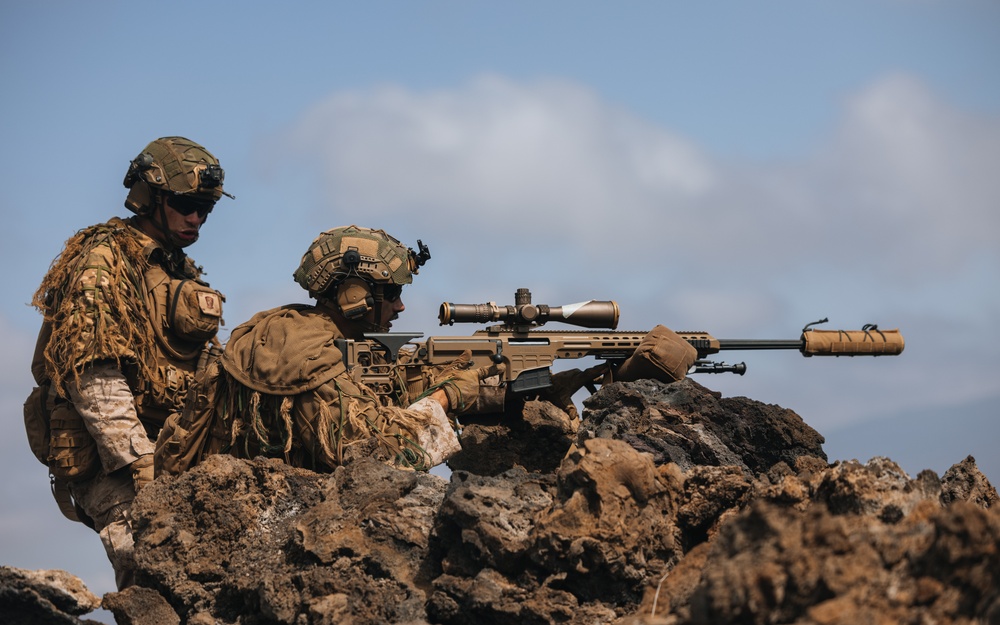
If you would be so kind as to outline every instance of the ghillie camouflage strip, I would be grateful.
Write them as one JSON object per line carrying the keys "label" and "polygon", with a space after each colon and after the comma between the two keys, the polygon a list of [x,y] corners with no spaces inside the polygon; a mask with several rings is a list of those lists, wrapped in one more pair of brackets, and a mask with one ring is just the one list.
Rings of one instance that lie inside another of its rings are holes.
{"label": "ghillie camouflage strip", "polygon": [[51,325],[52,335],[44,351],[47,373],[59,393],[65,398],[67,381],[78,385],[80,369],[89,363],[102,360],[125,361],[136,368],[139,379],[150,379],[150,364],[155,362],[154,341],[142,276],[149,266],[145,251],[148,240],[124,221],[115,217],[108,222],[80,230],[67,241],[63,250],[53,262],[31,302],[45,317],[45,322]]}
{"label": "ghillie camouflage strip", "polygon": [[243,457],[253,457],[258,454],[284,459],[287,463],[312,468],[333,467],[345,464],[350,446],[374,439],[377,443],[376,455],[383,460],[418,470],[430,469],[429,455],[417,442],[417,433],[423,425],[423,413],[398,407],[380,405],[377,396],[369,389],[341,383],[336,379],[315,390],[295,396],[270,395],[248,388],[224,372],[220,377],[214,412],[228,423],[228,452]]}

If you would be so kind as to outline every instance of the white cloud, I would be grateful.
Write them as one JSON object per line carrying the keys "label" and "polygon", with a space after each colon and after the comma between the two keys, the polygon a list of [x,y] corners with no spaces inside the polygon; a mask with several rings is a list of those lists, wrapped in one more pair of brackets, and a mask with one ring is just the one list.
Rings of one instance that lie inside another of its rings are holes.
{"label": "white cloud", "polygon": [[678,199],[700,194],[713,185],[713,171],[702,155],[689,143],[602,101],[590,90],[570,82],[551,80],[522,85],[500,77],[484,76],[457,90],[417,93],[391,87],[334,95],[307,112],[290,135],[294,148],[323,161],[319,165],[327,182],[332,205],[359,211],[375,211],[392,217],[417,210],[427,219],[455,224],[490,224],[505,232],[524,230],[527,224],[539,227],[560,225],[568,235],[593,239],[593,225],[611,218],[653,218]]}
{"label": "white cloud", "polygon": [[[832,192],[824,205],[839,212],[839,224],[851,219],[858,242],[886,249],[886,260],[910,275],[956,271],[979,249],[1000,250],[1000,211],[995,210],[1000,191],[1000,177],[996,176],[996,163],[1000,162],[1000,118],[960,112],[938,99],[924,84],[912,77],[896,74],[882,80],[846,101],[845,119],[833,145],[816,161],[810,176],[818,182],[817,188]],[[835,210],[831,199],[842,203]],[[850,229],[839,229],[846,235]]]}
{"label": "white cloud", "polygon": [[[606,102],[589,89],[566,81],[546,80],[523,84],[487,75],[456,89],[420,93],[390,86],[333,95],[306,113],[295,125],[281,151],[298,153],[314,161],[327,185],[329,206],[337,213],[378,215],[378,221],[418,220],[430,228],[478,233],[473,248],[448,240],[465,251],[482,250],[482,233],[489,232],[534,255],[546,256],[562,242],[577,250],[607,250],[622,263],[651,271],[698,257],[718,260],[701,268],[701,275],[722,273],[766,279],[793,261],[836,271],[874,268],[909,278],[959,269],[977,248],[997,249],[1000,242],[1000,212],[993,210],[1000,184],[991,167],[1000,160],[1000,120],[956,112],[914,78],[890,75],[846,100],[840,130],[808,158],[789,163],[725,163],[714,161],[693,143]],[[586,266],[594,255],[569,253],[567,257]]]}

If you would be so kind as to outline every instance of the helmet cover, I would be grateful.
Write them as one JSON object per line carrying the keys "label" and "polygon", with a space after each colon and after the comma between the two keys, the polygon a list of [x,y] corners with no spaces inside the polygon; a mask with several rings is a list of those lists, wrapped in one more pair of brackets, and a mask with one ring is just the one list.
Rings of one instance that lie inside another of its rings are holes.
{"label": "helmet cover", "polygon": [[348,277],[359,277],[373,285],[404,285],[412,283],[412,275],[418,273],[418,269],[429,257],[425,247],[420,244],[422,254],[417,254],[384,231],[353,226],[339,227],[321,233],[311,244],[293,275],[296,282],[309,292],[311,296],[318,297]]}
{"label": "helmet cover", "polygon": [[216,158],[201,145],[182,137],[162,137],[148,144],[144,149],[131,163],[122,184],[130,190],[130,201],[126,200],[126,206],[135,212],[140,212],[148,201],[148,189],[152,189],[214,203],[223,195],[224,171]]}

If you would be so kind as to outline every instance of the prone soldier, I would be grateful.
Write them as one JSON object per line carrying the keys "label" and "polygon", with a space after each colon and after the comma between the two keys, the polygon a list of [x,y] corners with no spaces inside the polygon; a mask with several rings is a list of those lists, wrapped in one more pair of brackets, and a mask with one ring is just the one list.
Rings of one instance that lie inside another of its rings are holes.
{"label": "prone soldier", "polygon": [[[381,230],[349,226],[320,233],[304,255],[293,277],[316,301],[315,305],[292,304],[261,312],[234,330],[221,357],[208,366],[192,392],[183,412],[170,417],[156,446],[156,473],[178,474],[213,453],[227,453],[240,457],[269,456],[293,465],[326,472],[362,456],[374,457],[401,468],[427,470],[443,462],[461,449],[456,431],[458,414],[482,410],[481,390],[501,381],[506,365],[500,361],[474,366],[471,352],[457,354],[443,362],[410,367],[389,367],[393,374],[375,381],[358,378],[348,345],[366,343],[369,336],[390,337],[391,324],[403,310],[402,290],[431,256],[420,240],[416,252]],[[649,338],[659,344],[669,344],[671,354],[682,360],[671,380],[682,377],[696,357],[696,351],[675,333]],[[369,365],[392,365],[413,355],[388,348],[364,353]],[[575,376],[572,390],[559,383],[560,404],[570,404],[569,396],[587,380]]]}
{"label": "prone soldier", "polygon": [[353,226],[331,229],[318,235],[302,258],[293,278],[316,300],[315,305],[292,304],[261,312],[234,330],[221,357],[210,363],[183,412],[172,417],[156,446],[156,473],[177,474],[212,453],[227,453],[240,457],[277,457],[292,465],[327,472],[360,456],[372,456],[402,468],[426,470],[446,460],[460,448],[453,418],[475,404],[481,378],[497,373],[497,367],[463,368],[461,362],[423,372],[418,380],[398,380],[391,398],[380,396],[365,384],[358,384],[347,374],[337,339],[362,339],[367,332],[385,332],[404,309],[402,290],[430,257],[429,250],[418,241],[418,253],[383,231]]}

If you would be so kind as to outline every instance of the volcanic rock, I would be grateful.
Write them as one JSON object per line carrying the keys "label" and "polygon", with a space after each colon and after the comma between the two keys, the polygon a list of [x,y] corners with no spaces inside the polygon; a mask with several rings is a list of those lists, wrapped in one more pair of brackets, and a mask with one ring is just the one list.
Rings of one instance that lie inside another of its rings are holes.
{"label": "volcanic rock", "polygon": [[7,566],[0,566],[0,613],[4,624],[13,625],[85,625],[94,621],[82,620],[76,617],[92,612],[101,606],[101,599],[89,591],[78,577],[61,570],[48,570],[30,571]]}
{"label": "volcanic rock", "polygon": [[539,397],[495,419],[467,419],[462,434],[463,452],[451,461],[451,478],[399,470],[364,458],[325,475],[290,467],[278,461],[214,456],[177,478],[161,478],[141,491],[134,506],[138,586],[104,597],[119,622],[256,625],[352,623],[666,625],[705,623],[1000,623],[1000,516],[997,493],[969,456],[940,476],[926,470],[912,479],[888,458],[828,463],[821,436],[792,411],[744,398],[725,398],[690,380],[669,384],[646,381],[608,384],[584,402],[582,419]]}

